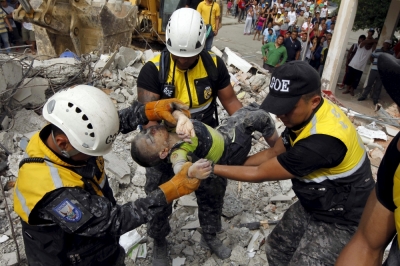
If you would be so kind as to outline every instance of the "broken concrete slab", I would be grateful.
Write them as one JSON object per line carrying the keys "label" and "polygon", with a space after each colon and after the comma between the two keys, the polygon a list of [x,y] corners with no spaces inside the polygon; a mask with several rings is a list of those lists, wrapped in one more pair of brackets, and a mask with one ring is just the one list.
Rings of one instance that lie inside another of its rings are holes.
{"label": "broken concrete slab", "polygon": [[146,183],[146,179],[145,175],[146,171],[146,168],[143,167],[138,165],[135,171],[134,170],[134,175],[132,179],[133,186],[134,185],[140,187],[144,187]]}
{"label": "broken concrete slab", "polygon": [[190,246],[186,246],[182,251],[183,254],[187,256],[193,256],[194,254],[193,248]]}
{"label": "broken concrete slab", "polygon": [[282,193],[285,194],[291,190],[293,185],[291,180],[280,180],[279,183],[282,190]]}
{"label": "broken concrete slab", "polygon": [[185,265],[186,258],[182,258],[179,257],[175,258],[174,258],[172,262],[172,266],[180,266]]}
{"label": "broken concrete slab", "polygon": [[111,152],[103,156],[106,162],[105,164],[105,168],[114,174],[118,180],[120,184],[123,184],[128,185],[130,182],[130,168],[125,160],[120,159],[115,153]]}
{"label": "broken concrete slab", "polygon": [[199,228],[200,226],[199,220],[197,220],[192,222],[191,222],[187,224],[180,229],[184,230],[190,230]]}
{"label": "broken concrete slab", "polygon": [[22,66],[18,61],[10,60],[11,58],[10,57],[5,55],[1,55],[0,58],[0,92],[2,92],[6,90],[6,89],[10,89],[21,81],[23,72],[22,70]]}
{"label": "broken concrete slab", "polygon": [[115,93],[116,92],[113,92],[109,94],[110,98],[115,100],[119,103],[124,103],[126,99],[125,99],[124,95]]}
{"label": "broken concrete slab", "polygon": [[242,247],[238,245],[233,248],[230,258],[231,261],[234,262],[240,266],[244,266],[249,264],[250,259],[246,254],[246,250]]}
{"label": "broken concrete slab", "polygon": [[251,86],[252,91],[257,92],[259,92],[264,84],[267,78],[266,75],[261,74],[257,74],[253,76],[252,76],[249,81]]}
{"label": "broken concrete slab", "polygon": [[196,230],[192,236],[191,239],[193,241],[196,243],[200,243],[202,236],[197,230]]}
{"label": "broken concrete slab", "polygon": [[136,78],[137,78],[143,66],[141,63],[136,63],[132,66],[126,67],[123,71],[128,75],[130,75]]}
{"label": "broken concrete slab", "polygon": [[14,99],[19,102],[24,100],[32,95],[31,88],[29,87],[20,87],[13,96],[13,100]]}
{"label": "broken concrete slab", "polygon": [[7,115],[3,115],[1,116],[0,117],[0,129],[3,130],[7,130],[9,126],[10,120],[8,116]]}
{"label": "broken concrete slab", "polygon": [[250,63],[249,63],[245,60],[241,58],[235,53],[227,47],[224,50],[222,58],[224,59],[227,65],[232,65],[234,66],[245,73],[247,73],[251,68],[252,67]]}
{"label": "broken concrete slab", "polygon": [[9,152],[13,153],[14,149],[13,137],[13,133],[11,132],[7,132],[4,131],[0,132],[0,142]]}
{"label": "broken concrete slab", "polygon": [[14,121],[14,125],[12,129],[12,130],[21,134],[23,134],[28,133],[33,131],[37,131],[43,128],[47,123],[47,121],[41,116],[37,115],[34,111],[30,110],[23,109],[19,111],[15,114]]}
{"label": "broken concrete slab", "polygon": [[243,206],[241,201],[235,196],[231,193],[227,193],[224,198],[224,203],[222,213],[225,216],[229,218],[236,216],[238,214],[243,211]]}
{"label": "broken concrete slab", "polygon": [[46,101],[46,97],[45,92],[49,87],[49,83],[48,79],[37,77],[33,78],[28,78],[24,79],[23,84],[21,87],[13,97],[17,101],[24,106],[29,104],[30,107],[34,107],[43,105]]}
{"label": "broken concrete slab", "polygon": [[292,199],[292,198],[286,195],[284,195],[280,194],[270,198],[270,202],[283,201],[291,201]]}
{"label": "broken concrete slab", "polygon": [[115,57],[114,60],[114,64],[116,65],[117,69],[123,70],[124,69],[128,66],[134,64],[138,59],[139,61],[141,57],[143,52],[134,50],[132,48],[126,47],[120,47],[118,53]]}
{"label": "broken concrete slab", "polygon": [[187,207],[198,207],[197,201],[196,200],[193,196],[189,195],[182,196],[184,197],[179,198],[178,203],[179,205]]}
{"label": "broken concrete slab", "polygon": [[10,253],[5,253],[2,255],[2,259],[4,260],[6,264],[3,264],[9,266],[10,266],[19,264],[18,263],[17,256],[16,252],[12,252]]}
{"label": "broken concrete slab", "polygon": [[81,70],[81,62],[74,58],[52,58],[54,59],[42,60],[34,60],[31,71],[29,73],[28,77],[33,77],[37,75],[51,79],[56,78],[65,77],[67,78],[76,76]]}

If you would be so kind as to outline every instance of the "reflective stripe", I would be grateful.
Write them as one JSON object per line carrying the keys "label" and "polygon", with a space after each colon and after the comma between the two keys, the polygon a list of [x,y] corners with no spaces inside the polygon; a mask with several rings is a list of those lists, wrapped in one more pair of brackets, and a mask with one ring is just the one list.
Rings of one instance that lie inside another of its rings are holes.
{"label": "reflective stripe", "polygon": [[316,134],[316,125],[317,121],[315,113],[311,121],[312,125],[311,129],[310,130],[310,135]]}
{"label": "reflective stripe", "polygon": [[159,65],[159,62],[153,62],[156,67],[160,66]]}
{"label": "reflective stripe", "polygon": [[[52,178],[54,185],[56,189],[59,188],[63,187],[63,184],[60,176],[56,167],[54,167],[54,164],[46,160],[45,161],[45,162],[50,169],[50,174]],[[46,158],[48,159],[47,155]]]}
{"label": "reflective stripe", "polygon": [[190,109],[190,113],[192,114],[203,111],[203,110],[207,109],[210,105],[212,101],[209,102],[209,103],[203,106],[198,108],[194,108]]}
{"label": "reflective stripe", "polygon": [[333,180],[350,176],[356,172],[361,167],[364,162],[366,158],[366,153],[364,153],[363,156],[357,164],[350,170],[339,174],[326,176],[322,176],[311,179],[307,179],[297,178],[301,181],[308,183],[314,182],[315,183],[320,183],[328,179],[331,180]]}
{"label": "reflective stripe", "polygon": [[27,217],[27,219],[29,219],[30,211],[27,205],[26,206],[26,201],[22,194],[21,193],[18,188],[18,186],[15,186],[15,192],[18,198],[23,210],[25,213]]}

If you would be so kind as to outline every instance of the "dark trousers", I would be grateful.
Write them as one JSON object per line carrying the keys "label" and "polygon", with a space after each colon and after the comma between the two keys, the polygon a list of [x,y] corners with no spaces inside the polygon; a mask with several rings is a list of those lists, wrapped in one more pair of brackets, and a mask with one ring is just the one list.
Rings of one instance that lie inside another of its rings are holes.
{"label": "dark trousers", "polygon": [[362,94],[363,97],[367,97],[373,87],[372,98],[374,101],[378,101],[381,92],[382,84],[378,70],[371,69],[368,80],[367,85],[364,89],[363,93]]}
{"label": "dark trousers", "polygon": [[293,266],[308,265],[319,266],[334,265],[336,260],[344,246],[346,245],[356,231],[357,227],[349,225],[340,225],[332,223],[327,223],[313,219],[311,213],[304,209],[299,200],[287,210],[282,219],[273,230],[266,240],[266,255],[270,266]]}
{"label": "dark trousers", "polygon": [[[196,192],[198,207],[198,216],[203,232],[211,234],[219,232],[221,229],[221,217],[224,197],[227,184],[227,180],[222,177],[217,177],[213,178],[209,178],[202,181],[199,188]],[[174,175],[171,164],[163,163],[158,166],[146,169],[146,177],[145,192],[148,194],[158,188],[158,186],[170,180]],[[147,232],[150,237],[155,238],[164,238],[170,233],[171,229],[168,219],[169,216],[172,212],[172,204],[169,204],[150,221],[147,226]]]}
{"label": "dark trousers", "polygon": [[9,32],[9,42],[13,44],[14,46],[19,45],[23,44],[22,43],[22,40],[20,35],[19,34],[18,29],[15,27],[12,32]]}
{"label": "dark trousers", "polygon": [[239,7],[239,12],[238,21],[242,21],[244,19],[246,12],[246,10],[244,9],[240,9]]}
{"label": "dark trousers", "polygon": [[352,68],[354,67],[349,66],[348,71],[346,74],[346,79],[344,83],[344,84],[349,86],[355,90],[356,89],[357,89],[359,83],[362,75],[363,73],[364,72],[359,70]]}
{"label": "dark trousers", "polygon": [[272,73],[275,68],[274,66],[269,65],[265,63],[263,64],[263,68],[267,70],[271,73]]}

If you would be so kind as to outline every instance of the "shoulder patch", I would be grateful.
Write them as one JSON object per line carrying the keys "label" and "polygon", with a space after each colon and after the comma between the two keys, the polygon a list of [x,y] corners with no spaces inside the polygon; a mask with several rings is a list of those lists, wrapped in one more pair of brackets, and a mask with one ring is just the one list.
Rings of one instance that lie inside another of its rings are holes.
{"label": "shoulder patch", "polygon": [[53,211],[57,214],[63,219],[68,222],[79,222],[82,218],[82,211],[68,199],[64,199],[63,201],[53,208]]}
{"label": "shoulder patch", "polygon": [[[52,220],[59,225],[68,232],[74,232],[89,222],[93,215],[90,211],[90,207],[88,199],[86,199],[88,193],[80,188],[62,188],[62,193],[55,197],[44,209],[46,213],[50,215]],[[75,197],[79,197],[80,201]]]}

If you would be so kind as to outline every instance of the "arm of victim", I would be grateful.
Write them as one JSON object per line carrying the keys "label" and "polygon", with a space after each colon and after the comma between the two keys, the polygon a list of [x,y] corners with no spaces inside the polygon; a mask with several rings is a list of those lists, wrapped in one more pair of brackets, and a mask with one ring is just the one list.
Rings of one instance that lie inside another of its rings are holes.
{"label": "arm of victim", "polygon": [[[193,163],[189,168],[188,173],[188,178],[206,179],[211,173],[212,167],[212,163],[209,161],[205,159],[200,159]],[[184,149],[179,149],[175,151],[170,156],[173,169],[175,174],[176,174],[181,171],[181,170],[184,165],[184,164],[188,162],[187,153]]]}

